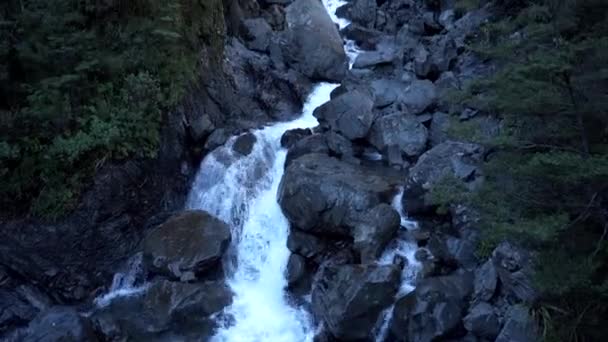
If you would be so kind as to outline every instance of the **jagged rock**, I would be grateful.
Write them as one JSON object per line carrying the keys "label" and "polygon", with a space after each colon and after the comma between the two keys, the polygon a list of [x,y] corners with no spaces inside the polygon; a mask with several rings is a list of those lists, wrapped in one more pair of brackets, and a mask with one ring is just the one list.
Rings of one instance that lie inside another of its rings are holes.
{"label": "jagged rock", "polygon": [[448,140],[448,135],[451,125],[451,120],[450,115],[442,112],[437,112],[433,114],[432,120],[430,126],[429,135],[429,139],[431,146],[435,146]]}
{"label": "jagged rock", "polygon": [[395,306],[393,317],[390,327],[392,335],[399,341],[428,341],[439,340],[458,327],[465,312],[466,300],[472,290],[472,280],[469,273],[422,279],[414,291],[398,300]]}
{"label": "jagged rock", "polygon": [[510,298],[526,303],[533,303],[537,297],[537,293],[533,287],[533,282],[532,277],[533,273],[531,260],[528,252],[508,242],[503,242],[492,252],[492,261],[501,283],[501,293]]}
{"label": "jagged rock", "polygon": [[252,19],[247,19],[243,20],[241,26],[241,30],[242,34],[246,41],[246,45],[249,49],[263,52],[267,52],[269,47],[270,42],[272,33],[272,28],[265,19],[261,18],[254,18]]}
{"label": "jagged rock", "polygon": [[484,301],[489,301],[493,297],[496,292],[497,287],[498,283],[498,278],[497,273],[492,260],[488,260],[480,267],[475,271],[474,294],[474,298]]}
{"label": "jagged rock", "polygon": [[255,135],[251,133],[247,133],[238,137],[235,141],[233,146],[233,150],[243,156],[249,155],[252,151],[257,139]]}
{"label": "jagged rock", "polygon": [[390,42],[382,42],[376,45],[375,51],[364,51],[359,54],[358,55],[353,65],[353,68],[367,68],[382,64],[392,63],[397,59],[398,55],[398,50],[394,43]]}
{"label": "jagged rock", "polygon": [[506,316],[506,321],[495,342],[533,342],[538,341],[539,335],[534,320],[524,306],[517,305],[510,308]]}
{"label": "jagged rock", "polygon": [[287,243],[287,247],[291,252],[302,256],[310,260],[320,263],[325,253],[329,249],[329,244],[325,240],[310,234],[300,231],[297,229],[291,228]]}
{"label": "jagged rock", "polygon": [[187,125],[189,134],[193,141],[198,143],[203,141],[215,128],[215,126],[211,120],[208,114],[204,113],[200,111],[196,110],[197,111],[184,111],[184,115],[186,120],[186,125]]}
{"label": "jagged rock", "polygon": [[463,320],[465,328],[477,336],[491,340],[495,339],[500,331],[500,323],[493,307],[489,303],[481,302],[471,308],[469,313]]}
{"label": "jagged rock", "polygon": [[292,253],[288,260],[286,272],[287,272],[286,276],[288,284],[290,286],[296,283],[301,280],[305,273],[306,269],[305,261],[303,256],[296,254]]}
{"label": "jagged rock", "polygon": [[418,77],[423,78],[427,77],[431,71],[432,64],[431,63],[431,57],[429,51],[420,43],[414,51],[413,60],[414,71]]}
{"label": "jagged rock", "polygon": [[454,27],[455,15],[455,13],[453,9],[447,9],[440,14],[438,20],[439,24],[449,31]]}
{"label": "jagged rock", "polygon": [[484,8],[475,10],[469,11],[463,16],[454,22],[451,28],[448,33],[449,36],[455,40],[456,45],[459,49],[465,46],[465,42],[466,38],[475,34],[479,32],[480,25],[487,21],[490,17],[490,13]]}
{"label": "jagged rock", "polygon": [[113,300],[105,306],[97,308],[92,316],[97,330],[108,340],[155,340],[161,337],[171,340],[183,340],[187,338],[199,340],[206,340],[211,337],[216,326],[216,321],[209,316],[218,313],[232,303],[232,294],[230,290],[223,282],[219,281],[200,283],[185,283],[162,280],[156,280],[139,295],[118,297]]}
{"label": "jagged rock", "polygon": [[416,156],[423,152],[426,146],[428,135],[427,129],[412,115],[393,114],[393,115],[384,116],[377,119],[372,126],[368,139],[370,143],[380,151],[387,149],[390,145],[397,145],[403,153],[409,156]]}
{"label": "jagged rock", "polygon": [[284,7],[293,1],[290,1],[284,5],[272,4],[263,12],[263,16],[265,20],[266,20],[273,30],[278,31],[283,31],[285,28],[285,12]]}
{"label": "jagged rock", "polygon": [[377,108],[383,108],[392,104],[399,98],[401,92],[405,91],[407,85],[402,82],[396,80],[383,78],[384,79],[380,79],[374,80],[370,84],[372,92],[374,95],[374,106]]}
{"label": "jagged rock", "polygon": [[445,71],[449,70],[452,65],[458,56],[457,51],[456,45],[453,39],[446,36],[438,36],[433,38],[432,38],[430,46],[430,57],[431,71],[436,75],[438,75]]}
{"label": "jagged rock", "polygon": [[342,40],[333,22],[320,1],[314,0],[296,0],[286,8],[287,32],[285,54],[291,64],[298,70],[310,78],[334,81],[339,81],[343,79],[348,69],[348,62],[343,47]]}
{"label": "jagged rock", "polygon": [[329,154],[329,149],[325,135],[321,134],[314,134],[309,136],[305,137],[294,144],[288,151],[286,159],[286,166],[290,165],[292,161],[304,155],[315,153],[325,154]]}
{"label": "jagged rock", "polygon": [[361,25],[365,27],[371,28],[375,27],[377,5],[376,0],[356,0],[349,3],[347,13],[347,17],[352,21]]}
{"label": "jagged rock", "polygon": [[26,331],[20,341],[68,342],[74,342],[89,341],[93,342],[98,341],[96,337],[89,321],[83,317],[74,309],[70,307],[65,307],[57,306],[40,313],[29,325]]}
{"label": "jagged rock", "polygon": [[408,87],[404,93],[400,96],[399,100],[403,105],[407,114],[419,114],[435,104],[437,100],[437,92],[435,86],[431,81],[425,80],[414,80]]}
{"label": "jagged rock", "polygon": [[305,231],[328,235],[352,236],[352,228],[363,221],[362,216],[380,203],[389,201],[393,187],[390,179],[365,169],[322,154],[307,154],[291,162],[284,173],[278,192],[279,202],[286,216],[294,226]]}
{"label": "jagged rock", "polygon": [[324,322],[325,326],[335,338],[346,341],[356,341],[371,338],[371,333],[381,311],[391,304],[398,289],[400,281],[400,270],[397,266],[389,265],[329,265],[321,268],[315,278],[312,291],[312,308],[314,315]]}
{"label": "jagged rock", "polygon": [[9,290],[0,289],[0,334],[6,330],[22,325],[26,324],[36,316],[37,310],[21,298],[18,294],[7,291]]}
{"label": "jagged rock", "polygon": [[222,257],[231,242],[231,232],[227,224],[203,211],[185,211],[174,216],[167,221],[150,232],[143,241],[144,262],[147,269],[169,276],[177,278],[186,277],[190,278],[205,272],[219,265]]}
{"label": "jagged rock", "polygon": [[[461,179],[465,181],[470,181],[479,175],[478,165],[481,163],[483,155],[483,148],[479,145],[475,144],[447,141],[436,146],[426,152],[419,158],[417,163],[411,168],[406,187],[403,203],[408,213],[412,214],[424,212],[430,208],[430,201],[424,198],[427,191],[434,185],[445,177],[450,175]],[[473,181],[470,186],[476,186]]]}
{"label": "jagged rock", "polygon": [[387,204],[383,203],[371,209],[368,213],[364,215],[364,221],[356,225],[353,232],[354,244],[353,248],[359,252],[363,264],[372,263],[378,258],[385,248],[395,235],[400,226],[400,217],[397,211]]}
{"label": "jagged rock", "polygon": [[325,138],[329,149],[330,155],[336,156],[344,158],[345,157],[349,157],[353,155],[353,145],[350,140],[346,139],[344,136],[332,131],[324,133]]}
{"label": "jagged rock", "polygon": [[226,129],[221,128],[214,130],[208,137],[204,146],[206,150],[212,150],[224,144],[229,139],[230,135],[230,134]]}
{"label": "jagged rock", "polygon": [[322,124],[326,124],[333,130],[340,133],[350,140],[365,137],[371,127],[374,116],[372,111],[374,102],[370,95],[362,91],[354,90],[341,95],[333,99],[314,110],[313,114]]}
{"label": "jagged rock", "polygon": [[474,230],[466,230],[460,238],[450,237],[446,238],[447,250],[450,255],[460,267],[471,271],[477,264],[477,258],[475,254],[476,248],[478,244],[478,236]]}
{"label": "jagged rock", "polygon": [[371,50],[375,49],[377,44],[383,39],[384,35],[382,32],[376,30],[363,27],[352,23],[347,26],[341,30],[342,35],[348,39],[353,41],[360,47],[365,50]]}
{"label": "jagged rock", "polygon": [[308,136],[312,135],[312,131],[309,129],[302,129],[299,128],[286,131],[281,138],[281,146],[288,149],[295,145],[297,142]]}

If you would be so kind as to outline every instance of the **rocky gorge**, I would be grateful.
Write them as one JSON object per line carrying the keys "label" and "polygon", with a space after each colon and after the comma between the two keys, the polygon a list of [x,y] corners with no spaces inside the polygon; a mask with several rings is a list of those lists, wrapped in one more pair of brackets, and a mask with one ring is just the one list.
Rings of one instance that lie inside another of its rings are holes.
{"label": "rocky gorge", "polygon": [[[451,1],[393,0],[357,0],[340,2],[329,0],[234,0],[214,3],[223,19],[224,48],[221,60],[210,63],[177,110],[166,115],[159,159],[152,161],[132,161],[102,168],[74,214],[58,224],[44,224],[30,219],[2,222],[0,249],[0,339],[11,341],[529,341],[537,340],[536,324],[527,308],[536,295],[531,278],[531,254],[512,243],[502,242],[487,259],[479,259],[475,252],[479,237],[477,214],[467,206],[453,204],[445,214],[437,214],[429,192],[445,177],[455,177],[473,189],[485,180],[480,165],[489,153],[480,145],[450,137],[452,120],[478,122],[487,136],[497,135],[502,125],[493,115],[447,102],[448,91],[494,71],[493,62],[478,58],[465,44],[491,15],[486,7],[458,16]],[[213,52],[202,51],[202,60]]]}

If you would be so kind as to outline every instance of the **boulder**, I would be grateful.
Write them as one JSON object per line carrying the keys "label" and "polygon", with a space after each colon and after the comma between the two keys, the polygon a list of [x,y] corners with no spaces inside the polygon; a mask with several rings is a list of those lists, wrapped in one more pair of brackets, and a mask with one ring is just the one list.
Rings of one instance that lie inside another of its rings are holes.
{"label": "boulder", "polygon": [[242,21],[241,28],[241,33],[244,38],[246,42],[246,45],[249,49],[263,52],[267,52],[269,47],[270,42],[272,33],[272,28],[265,19],[261,18],[254,18],[252,19],[246,19]]}
{"label": "boulder", "polygon": [[399,101],[403,106],[407,114],[418,114],[433,106],[436,102],[438,97],[435,86],[430,80],[414,80],[400,97]]}
{"label": "boulder", "polygon": [[0,288],[0,335],[7,330],[26,324],[32,320],[37,315],[37,310],[24,300],[16,293]]}
{"label": "boulder", "polygon": [[413,63],[414,71],[417,76],[421,78],[427,78],[427,77],[431,71],[431,60],[429,51],[420,43],[414,51],[413,58]]}
{"label": "boulder", "polygon": [[445,177],[452,176],[462,180],[473,187],[477,184],[473,182],[480,174],[478,167],[482,160],[483,156],[483,148],[476,144],[448,141],[438,145],[421,155],[417,162],[410,170],[403,200],[404,207],[408,213],[412,214],[421,213],[427,210],[431,207],[430,201],[425,198],[426,192]]}
{"label": "boulder", "polygon": [[362,91],[354,90],[338,96],[314,110],[313,114],[321,123],[329,126],[332,130],[340,133],[349,140],[365,137],[371,127],[374,117],[373,110],[374,102],[370,95]]}
{"label": "boulder", "polygon": [[289,61],[298,70],[310,78],[334,81],[339,81],[343,79],[348,69],[348,61],[343,48],[343,43],[335,25],[320,1],[316,0],[296,0],[286,8],[287,33],[287,44],[284,45],[285,54]]}
{"label": "boulder", "polygon": [[219,281],[199,283],[189,283],[173,282],[165,280],[156,280],[145,289],[143,293],[137,295],[118,297],[105,306],[97,308],[92,316],[97,330],[105,336],[107,340],[155,340],[162,336],[166,338],[172,334],[176,334],[182,338],[172,337],[167,340],[184,340],[185,336],[199,340],[208,340],[211,336],[216,325],[215,320],[210,316],[220,312],[232,302],[232,294],[230,290],[224,283]]}
{"label": "boulder", "polygon": [[400,226],[400,218],[399,213],[388,204],[383,203],[373,208],[364,216],[365,220],[355,226],[353,234],[354,242],[353,248],[359,252],[362,263],[371,263],[375,262],[384,250],[387,245],[393,238],[397,232]]}
{"label": "boulder", "polygon": [[488,260],[481,266],[475,271],[474,292],[474,298],[480,300],[484,301],[488,301],[492,299],[497,290],[498,280],[497,273],[492,260]]}
{"label": "boulder", "polygon": [[299,128],[286,131],[281,138],[281,146],[285,148],[290,148],[305,137],[310,136],[313,132],[309,129],[304,129]]}
{"label": "boulder", "polygon": [[289,221],[296,227],[302,230],[319,234],[346,236],[352,236],[352,230],[358,223],[366,221],[361,217],[379,204],[389,202],[394,190],[392,180],[373,171],[320,154],[307,154],[291,162],[285,171],[279,187],[278,196],[279,203]]}
{"label": "boulder", "polygon": [[365,27],[372,28],[374,27],[376,19],[376,15],[377,5],[376,0],[355,0],[351,2],[350,1],[346,15],[350,20]]}
{"label": "boulder", "polygon": [[255,135],[251,133],[245,133],[237,138],[232,146],[234,151],[238,153],[243,156],[249,155],[252,151],[257,139]]}
{"label": "boulder", "polygon": [[401,152],[410,157],[416,156],[422,153],[426,146],[428,135],[427,129],[413,115],[394,114],[377,118],[372,127],[368,139],[370,143],[380,151],[386,150],[389,146],[394,145],[399,146]]}
{"label": "boulder", "polygon": [[423,279],[417,286],[415,290],[397,301],[393,314],[393,319],[390,325],[391,333],[400,341],[429,341],[440,340],[448,335],[460,325],[466,306],[466,300],[472,290],[472,280],[470,274],[464,273]]}
{"label": "boulder", "polygon": [[465,316],[463,320],[465,328],[477,336],[491,340],[495,339],[500,331],[500,323],[493,307],[489,304],[485,302],[480,302],[471,308],[470,312]]}
{"label": "boulder", "polygon": [[314,153],[325,154],[329,155],[329,148],[327,142],[326,136],[323,134],[314,134],[309,136],[305,137],[294,144],[288,151],[286,159],[286,167],[291,164],[292,161],[300,157],[305,155]]}
{"label": "boulder", "polygon": [[90,322],[78,313],[74,308],[57,306],[40,313],[29,325],[21,341],[67,342],[97,341]]}
{"label": "boulder", "polygon": [[539,335],[536,327],[536,323],[526,307],[519,305],[515,305],[508,310],[506,317],[506,321],[495,342],[534,342],[539,340]]}
{"label": "boulder", "polygon": [[286,278],[289,286],[293,285],[303,278],[305,274],[306,270],[306,266],[304,257],[300,255],[292,253],[288,260],[286,272]]}
{"label": "boulder", "polygon": [[448,140],[448,136],[451,125],[451,118],[448,114],[441,112],[437,112],[433,114],[430,126],[429,135],[429,139],[431,146],[435,146]]}
{"label": "boulder", "polygon": [[536,299],[538,295],[533,286],[533,268],[531,258],[528,251],[508,242],[501,242],[492,253],[492,262],[495,268],[501,283],[501,293],[509,298],[519,302],[529,303],[533,303]]}
{"label": "boulder", "polygon": [[435,80],[439,74],[450,69],[458,55],[456,45],[453,39],[452,39],[444,35],[442,36],[437,36],[432,38],[431,43],[429,47],[430,53],[431,70],[436,75]]}
{"label": "boulder", "polygon": [[397,101],[401,93],[406,90],[407,84],[404,83],[397,80],[386,78],[378,79],[372,81],[370,85],[374,100],[374,106],[377,108],[383,108],[388,106],[392,104]]}
{"label": "boulder", "polygon": [[220,265],[221,258],[231,242],[231,234],[229,226],[225,223],[203,211],[185,211],[170,218],[170,219],[153,230],[145,237],[143,242],[144,264],[149,270],[163,274],[170,277],[190,279]]}
{"label": "boulder", "polygon": [[357,341],[372,338],[371,333],[378,319],[380,313],[392,303],[399,287],[401,270],[397,266],[391,265],[335,265],[322,267],[316,275],[312,291],[312,310],[315,316],[321,320],[332,335],[339,340],[348,341]]}
{"label": "boulder", "polygon": [[355,42],[357,46],[365,50],[371,50],[375,49],[376,45],[383,39],[384,35],[382,32],[376,30],[363,27],[352,23],[347,26],[341,30],[341,34],[346,38]]}
{"label": "boulder", "polygon": [[322,239],[313,235],[301,231],[297,229],[291,228],[287,243],[287,247],[292,253],[300,255],[307,259],[315,261],[316,263],[320,263],[324,257],[326,252],[330,247],[329,243]]}
{"label": "boulder", "polygon": [[382,42],[377,45],[374,51],[364,51],[358,54],[353,65],[353,68],[367,68],[382,64],[386,64],[394,62],[398,56],[398,50],[394,43],[390,42]]}

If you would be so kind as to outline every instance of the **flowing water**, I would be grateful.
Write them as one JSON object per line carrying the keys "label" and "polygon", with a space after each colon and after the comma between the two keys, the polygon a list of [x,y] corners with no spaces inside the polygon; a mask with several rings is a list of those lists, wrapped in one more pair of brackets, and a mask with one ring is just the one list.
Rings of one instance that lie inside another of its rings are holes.
{"label": "flowing water", "polygon": [[[250,154],[242,156],[232,150],[237,137],[233,137],[223,146],[208,154],[202,162],[187,202],[187,208],[205,210],[228,223],[232,228],[233,241],[225,263],[228,284],[234,293],[233,303],[218,318],[219,327],[211,341],[218,342],[311,342],[318,329],[308,311],[290,301],[285,291],[287,284],[285,273],[290,252],[286,246],[290,226],[277,201],[277,192],[283,173],[287,151],[280,146],[280,139],[285,131],[296,128],[312,128],[319,124],[312,114],[316,108],[329,100],[331,92],[338,84],[321,83],[316,85],[306,102],[301,116],[294,121],[277,124],[252,132],[256,139]],[[412,290],[419,265],[414,257],[416,246],[409,239],[395,239],[377,263],[383,264],[392,263],[396,255],[407,259],[408,265],[403,274],[400,296]],[[114,297],[139,294],[146,289],[145,285],[137,285],[135,275],[126,271],[116,275],[111,291],[96,301],[99,306],[107,305]],[[342,0],[322,0],[333,21],[342,28],[349,24],[347,20],[336,18],[335,10],[347,2]],[[380,319],[376,334],[376,341],[383,341],[392,315],[392,308],[388,308]],[[395,199],[393,206],[400,212],[402,229],[416,229],[415,223],[407,219],[401,208],[402,191]],[[346,40],[344,44],[351,67],[359,51],[354,42]]]}

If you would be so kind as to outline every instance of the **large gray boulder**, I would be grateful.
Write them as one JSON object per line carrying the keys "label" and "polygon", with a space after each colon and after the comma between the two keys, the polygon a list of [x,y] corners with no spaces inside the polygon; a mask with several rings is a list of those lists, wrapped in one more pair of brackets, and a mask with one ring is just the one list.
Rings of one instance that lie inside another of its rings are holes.
{"label": "large gray boulder", "polygon": [[374,106],[374,102],[370,94],[364,91],[358,90],[353,90],[338,96],[314,110],[313,114],[322,124],[326,124],[333,130],[342,134],[348,139],[352,140],[365,137],[372,125],[374,117],[372,110]]}
{"label": "large gray boulder", "polygon": [[156,280],[139,295],[119,297],[103,306],[96,309],[92,316],[96,329],[102,333],[108,340],[132,340],[141,341],[156,340],[163,335],[168,340],[184,340],[185,336],[198,340],[206,340],[210,338],[216,325],[215,320],[210,317],[221,311],[232,302],[232,292],[222,281],[216,281],[200,283],[189,283],[173,282],[165,280]]}
{"label": "large gray boulder", "polygon": [[171,277],[189,280],[219,265],[222,257],[231,242],[231,234],[229,226],[220,220],[203,211],[185,211],[175,215],[167,221],[150,232],[143,241],[144,262],[147,269]]}
{"label": "large gray boulder", "polygon": [[475,271],[474,294],[474,298],[480,300],[487,301],[491,300],[494,296],[496,292],[498,283],[498,279],[496,270],[492,260],[488,260],[481,266]]}
{"label": "large gray boulder", "polygon": [[393,238],[397,232],[400,226],[400,217],[398,212],[388,204],[383,203],[370,210],[361,222],[356,225],[353,233],[354,243],[353,247],[360,255],[362,263],[374,263],[384,250],[386,246]]}
{"label": "large gray boulder", "polygon": [[472,280],[470,274],[465,273],[447,276],[428,278],[421,281],[414,291],[402,298],[396,303],[390,328],[393,336],[399,341],[432,341],[439,340],[453,331],[460,325],[466,308],[466,301],[472,290]]}
{"label": "large gray boulder", "polygon": [[437,91],[435,86],[430,80],[414,80],[406,89],[404,93],[400,96],[399,101],[403,106],[407,114],[419,114],[436,104],[438,97]]}
{"label": "large gray boulder", "polygon": [[534,342],[539,340],[539,336],[536,323],[530,314],[528,309],[526,307],[519,305],[515,305],[508,310],[506,317],[506,321],[495,342]]}
{"label": "large gray boulder", "polygon": [[246,45],[249,49],[264,52],[268,51],[269,46],[271,39],[272,29],[268,22],[262,18],[255,18],[251,19],[246,19],[242,21],[241,28],[241,34],[245,37]]}
{"label": "large gray boulder", "polygon": [[396,45],[392,42],[388,41],[380,42],[373,51],[364,51],[359,54],[355,60],[352,68],[367,68],[382,64],[386,64],[391,63],[398,58],[398,49]]}
{"label": "large gray boulder", "polygon": [[302,230],[324,235],[352,236],[353,228],[364,222],[368,222],[369,211],[381,203],[389,202],[394,190],[395,180],[362,167],[341,161],[323,154],[307,154],[291,162],[285,171],[278,192],[279,203],[289,221],[296,227]]}
{"label": "large gray boulder", "polygon": [[496,270],[501,286],[501,293],[514,301],[528,303],[533,303],[539,295],[533,286],[533,267],[531,257],[528,251],[508,242],[501,242],[493,252],[492,257],[492,262]]}
{"label": "large gray boulder", "polygon": [[428,135],[426,127],[420,123],[418,119],[413,115],[393,114],[378,118],[374,123],[371,129],[368,139],[372,145],[381,151],[385,151],[390,146],[394,145],[398,146],[402,153],[410,157],[419,155],[423,152],[426,146]]}
{"label": "large gray boulder", "polygon": [[493,306],[485,302],[480,302],[471,308],[471,310],[463,320],[465,328],[477,336],[491,340],[494,340],[497,336],[500,330],[500,322]]}
{"label": "large gray boulder", "polygon": [[399,287],[401,270],[396,265],[332,265],[322,267],[316,276],[312,291],[312,308],[314,315],[322,321],[333,336],[342,341],[357,341],[372,338],[371,333],[378,319],[380,313],[392,303]]}
{"label": "large gray boulder", "polygon": [[343,79],[348,69],[348,62],[343,47],[343,43],[335,25],[319,0],[296,0],[286,8],[287,31],[286,35],[285,54],[288,60],[298,70],[310,78],[334,81],[339,81]]}
{"label": "large gray boulder", "polygon": [[408,213],[413,214],[425,212],[433,206],[426,193],[436,184],[446,177],[454,177],[463,181],[472,188],[478,184],[476,180],[480,179],[480,171],[479,166],[482,161],[483,155],[483,148],[476,144],[451,141],[447,141],[434,147],[430,150],[421,155],[417,162],[410,170],[403,200],[404,207]]}

